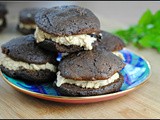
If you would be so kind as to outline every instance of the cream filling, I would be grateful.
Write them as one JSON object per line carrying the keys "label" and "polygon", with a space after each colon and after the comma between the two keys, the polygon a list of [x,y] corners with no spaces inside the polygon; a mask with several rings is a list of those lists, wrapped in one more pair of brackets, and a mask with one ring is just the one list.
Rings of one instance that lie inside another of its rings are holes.
{"label": "cream filling", "polygon": [[119,51],[114,51],[116,52],[111,52],[114,54],[119,57],[123,60],[125,60],[123,56]]}
{"label": "cream filling", "polygon": [[36,29],[36,24],[25,24],[20,22],[19,25],[19,26],[21,29],[24,28],[29,30],[32,29]]}
{"label": "cream filling", "polygon": [[0,19],[0,26],[3,24],[4,20],[2,19]]}
{"label": "cream filling", "polygon": [[69,53],[61,53],[62,57],[69,55]]}
{"label": "cream filling", "polygon": [[85,50],[90,50],[94,47],[92,47],[92,43],[94,43],[97,39],[95,37],[91,37],[91,36],[86,34],[78,35],[67,36],[59,37],[51,35],[41,30],[37,27],[36,26],[35,37],[37,39],[37,43],[42,42],[46,39],[49,39],[57,43],[62,44],[67,46],[72,45],[81,46],[79,47],[84,47]]}
{"label": "cream filling", "polygon": [[53,65],[47,62],[46,64],[31,64],[19,61],[15,61],[10,58],[6,56],[6,57],[3,58],[1,62],[2,65],[10,70],[19,70],[25,68],[23,69],[34,70],[46,70],[47,69],[51,71],[56,72],[56,67]]}
{"label": "cream filling", "polygon": [[117,73],[116,73],[108,79],[104,80],[102,80],[88,81],[87,80],[85,81],[86,80],[82,81],[74,80],[70,79],[66,79],[60,75],[60,71],[58,72],[57,73],[57,79],[56,86],[59,87],[63,84],[65,83],[72,84],[73,84],[80,87],[85,88],[99,88],[103,86],[105,86],[111,83],[112,83],[119,78],[119,74]]}

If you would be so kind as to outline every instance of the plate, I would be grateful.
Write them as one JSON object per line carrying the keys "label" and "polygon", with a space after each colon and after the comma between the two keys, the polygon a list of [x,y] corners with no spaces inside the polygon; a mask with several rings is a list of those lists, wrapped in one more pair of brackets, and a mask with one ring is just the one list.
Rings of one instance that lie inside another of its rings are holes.
{"label": "plate", "polygon": [[62,96],[53,88],[52,83],[34,84],[24,82],[18,79],[14,79],[8,76],[1,72],[1,74],[4,80],[11,86],[17,90],[21,92],[32,96],[35,97],[43,99],[57,102],[70,103],[88,103],[97,102],[114,99],[127,94],[138,88],[147,81],[151,74],[151,70],[149,62],[145,59],[143,57],[139,56],[133,52],[128,49],[124,48],[123,50],[119,51],[123,56],[124,58],[124,63],[126,63],[126,66],[120,71],[123,76],[124,76],[124,82],[119,92],[112,93],[108,94],[95,96],[79,97],[74,97]]}

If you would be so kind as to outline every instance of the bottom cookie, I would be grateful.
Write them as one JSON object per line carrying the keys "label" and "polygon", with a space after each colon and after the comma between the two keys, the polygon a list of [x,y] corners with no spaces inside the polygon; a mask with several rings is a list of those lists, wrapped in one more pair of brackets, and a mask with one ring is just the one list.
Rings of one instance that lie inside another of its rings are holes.
{"label": "bottom cookie", "polygon": [[[79,46],[73,45],[68,45],[70,46],[62,45],[61,43],[61,45],[53,41],[49,40],[46,40],[37,44],[42,48],[46,49],[50,51],[53,51],[58,52],[56,51],[63,53],[71,53],[80,51],[84,50],[84,48]],[[98,45],[96,41],[94,44],[93,42],[93,47]]]}
{"label": "bottom cookie", "polygon": [[61,95],[68,96],[89,96],[100,95],[112,93],[117,92],[119,91],[124,81],[124,78],[121,74],[119,79],[118,79],[114,82],[100,88],[94,89],[87,89],[79,87],[75,85],[69,84],[63,84],[59,87],[56,86],[54,82],[54,86]]}
{"label": "bottom cookie", "polygon": [[21,79],[28,82],[41,83],[53,81],[56,79],[56,73],[52,72],[49,70],[44,70],[36,71],[23,69],[14,71],[15,70],[10,70],[1,65],[0,68],[1,66],[1,70],[2,72],[10,77],[17,79]]}

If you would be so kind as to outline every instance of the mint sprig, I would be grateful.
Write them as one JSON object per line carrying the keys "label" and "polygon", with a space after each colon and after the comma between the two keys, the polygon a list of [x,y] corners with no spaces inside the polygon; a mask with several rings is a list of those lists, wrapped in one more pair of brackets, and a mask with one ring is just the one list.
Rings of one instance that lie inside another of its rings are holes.
{"label": "mint sprig", "polygon": [[146,10],[137,23],[137,24],[131,26],[127,29],[123,30],[118,30],[113,33],[115,34],[122,38],[126,44],[133,43],[136,47],[147,48],[154,48],[158,50],[159,53],[160,51],[160,10],[158,11],[154,14],[148,9],[149,10]]}

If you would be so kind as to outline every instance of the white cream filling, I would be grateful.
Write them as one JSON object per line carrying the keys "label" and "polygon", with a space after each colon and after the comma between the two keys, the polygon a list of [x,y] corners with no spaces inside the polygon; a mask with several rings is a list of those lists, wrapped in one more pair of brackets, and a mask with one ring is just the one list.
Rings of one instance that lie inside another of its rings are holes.
{"label": "white cream filling", "polygon": [[0,26],[3,24],[4,20],[2,19],[0,19]]}
{"label": "white cream filling", "polygon": [[21,29],[24,28],[29,30],[32,29],[36,29],[36,24],[25,24],[20,22],[19,25],[19,26]]}
{"label": "white cream filling", "polygon": [[118,51],[116,51],[112,52],[112,53],[119,57],[123,60],[125,60],[122,54]]}
{"label": "white cream filling", "polygon": [[61,53],[62,57],[69,55],[69,53]]}
{"label": "white cream filling", "polygon": [[47,62],[46,64],[31,64],[24,62],[19,61],[15,61],[10,58],[6,56],[6,57],[3,58],[1,62],[2,65],[10,70],[19,70],[23,68],[25,69],[32,70],[46,70],[47,69],[51,71],[56,72],[56,67],[53,65]]}
{"label": "white cream filling", "polygon": [[92,47],[92,43],[94,43],[97,39],[95,37],[91,37],[91,36],[86,34],[78,35],[67,36],[59,37],[51,35],[41,30],[37,27],[36,26],[35,37],[37,41],[37,43],[42,42],[46,39],[49,39],[57,43],[62,44],[67,46],[72,45],[81,46],[79,47],[84,47],[85,50],[90,50],[94,47]]}
{"label": "white cream filling", "polygon": [[72,84],[73,84],[80,87],[85,88],[97,88],[108,85],[108,84],[112,83],[119,78],[119,74],[117,73],[116,73],[108,79],[104,80],[102,80],[88,81],[87,80],[85,81],[86,80],[80,81],[76,80],[68,79],[65,78],[60,75],[60,71],[58,72],[57,73],[57,79],[56,86],[59,87],[63,84],[65,83]]}

